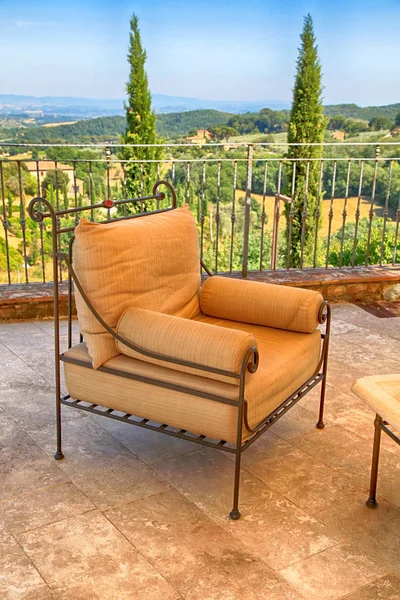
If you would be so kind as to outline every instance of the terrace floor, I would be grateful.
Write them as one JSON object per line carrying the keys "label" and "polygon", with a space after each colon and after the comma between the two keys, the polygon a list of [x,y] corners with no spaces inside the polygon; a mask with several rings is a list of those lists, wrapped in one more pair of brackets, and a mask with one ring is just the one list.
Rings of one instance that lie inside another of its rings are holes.
{"label": "terrace floor", "polygon": [[400,599],[400,447],[384,435],[378,491],[379,510],[366,509],[374,414],[349,391],[352,380],[366,374],[400,372],[400,317],[379,318],[355,305],[333,306],[333,330],[324,431],[315,429],[319,395],[315,389],[243,455],[240,522],[229,522],[234,464],[228,455],[120,423],[69,409],[64,409],[64,461],[57,462],[51,457],[55,446],[52,356],[52,322],[40,321],[0,325],[0,598],[39,600],[211,599],[218,600],[293,600],[308,599],[391,600]]}

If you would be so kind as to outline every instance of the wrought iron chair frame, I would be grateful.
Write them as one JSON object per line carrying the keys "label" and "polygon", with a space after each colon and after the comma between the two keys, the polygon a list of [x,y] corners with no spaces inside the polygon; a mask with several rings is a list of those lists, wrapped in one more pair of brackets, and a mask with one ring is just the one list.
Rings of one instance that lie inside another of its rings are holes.
{"label": "wrought iron chair frame", "polygon": [[[235,465],[233,507],[229,515],[232,520],[240,519],[239,498],[241,454],[317,384],[321,383],[321,390],[319,416],[316,427],[322,429],[324,425],[323,418],[327,372],[331,316],[331,311],[328,301],[323,302],[317,319],[321,325],[325,323],[325,332],[320,334],[323,340],[319,363],[313,376],[309,379],[255,427],[251,428],[248,422],[248,406],[245,396],[245,380],[247,372],[255,373],[258,367],[259,358],[257,349],[253,348],[249,350],[243,360],[239,374],[161,355],[137,347],[117,334],[102,318],[95,310],[82,287],[73,268],[72,261],[74,236],[70,239],[68,255],[59,252],[59,242],[61,234],[75,231],[79,214],[98,209],[109,209],[130,203],[138,203],[142,206],[144,202],[154,200],[158,203],[166,198],[165,192],[158,192],[159,186],[166,186],[172,197],[172,206],[148,212],[125,215],[116,219],[110,219],[110,212],[105,223],[141,217],[173,210],[177,206],[175,190],[167,181],[156,181],[151,195],[140,198],[117,200],[107,199],[100,203],[62,210],[56,210],[45,198],[37,197],[31,200],[28,210],[30,216],[35,222],[42,223],[46,219],[50,219],[52,227],[53,282],[54,308],[56,422],[57,446],[54,458],[60,460],[64,458],[62,450],[61,407],[63,405],[106,417],[202,445],[235,454]],[[149,378],[101,366],[99,371],[121,377],[135,380],[237,407],[237,428],[236,445],[222,440],[212,440],[203,435],[196,435],[182,429],[178,431],[167,424],[151,424],[148,419],[136,417],[128,413],[120,415],[120,411],[109,408],[102,404],[92,404],[61,394],[61,362],[68,362],[86,368],[92,369],[91,364],[68,356],[60,352],[59,272],[60,267],[64,261],[69,272],[68,287],[68,349],[72,348],[72,281],[74,283],[88,307],[99,323],[116,339],[137,352],[151,357],[205,371],[215,372],[239,380],[239,397],[237,401],[220,396]],[[61,224],[61,218],[69,215],[75,215],[75,226],[63,228]],[[213,275],[201,260],[201,267],[209,277]],[[251,436],[242,442],[243,426]]]}

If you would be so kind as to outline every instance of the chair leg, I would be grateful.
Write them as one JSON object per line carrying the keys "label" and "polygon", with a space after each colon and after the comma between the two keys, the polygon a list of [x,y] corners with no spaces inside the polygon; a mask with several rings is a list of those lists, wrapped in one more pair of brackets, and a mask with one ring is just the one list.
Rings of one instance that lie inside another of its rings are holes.
{"label": "chair leg", "polygon": [[318,429],[323,429],[325,426],[323,419],[324,411],[325,396],[326,388],[326,376],[325,367],[324,370],[324,374],[321,385],[320,407],[319,412],[319,418],[317,423],[316,426]]}
{"label": "chair leg", "polygon": [[62,453],[61,434],[61,404],[59,396],[57,396],[56,403],[56,426],[57,446],[57,450],[53,457],[57,460],[60,460],[64,458],[64,454]]}
{"label": "chair leg", "polygon": [[230,519],[235,520],[240,519],[241,515],[239,508],[239,500],[240,478],[242,443],[243,415],[243,384],[242,382],[238,410],[237,432],[236,449],[235,472],[234,481],[233,507],[229,515]]}
{"label": "chair leg", "polygon": [[238,507],[239,503],[240,476],[241,460],[241,445],[239,445],[236,452],[235,469],[234,485],[233,506],[232,510],[229,514],[230,520],[236,520],[240,519],[241,515]]}
{"label": "chair leg", "polygon": [[376,415],[375,422],[375,430],[373,452],[371,472],[370,487],[369,497],[365,504],[370,508],[378,508],[378,503],[376,497],[377,482],[379,461],[380,448],[381,434],[381,429],[380,425],[382,422],[382,418],[378,415]]}

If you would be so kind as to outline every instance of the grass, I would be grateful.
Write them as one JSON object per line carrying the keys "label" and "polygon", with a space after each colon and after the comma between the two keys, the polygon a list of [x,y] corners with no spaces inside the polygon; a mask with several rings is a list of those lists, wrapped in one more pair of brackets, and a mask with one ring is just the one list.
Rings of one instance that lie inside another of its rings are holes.
{"label": "grass", "polygon": [[[343,221],[344,198],[337,198],[333,200],[333,217],[332,221],[331,234],[336,233],[342,227]],[[328,234],[330,205],[330,199],[324,199],[322,203],[322,225],[319,233],[320,237],[326,237]],[[267,223],[266,228],[272,231],[274,206],[275,196],[268,195],[265,199],[265,206],[267,217]],[[357,197],[349,197],[347,201],[347,213],[346,222],[354,222],[358,199]],[[370,200],[366,198],[361,198],[360,203],[360,218],[369,217],[370,204]],[[377,205],[374,208],[374,215],[378,217],[383,217],[383,207]],[[395,220],[395,209],[389,208],[389,220]],[[263,195],[253,194],[252,195],[262,206]],[[236,200],[244,197],[244,191],[236,190]],[[283,201],[281,207],[281,215],[284,210]]]}

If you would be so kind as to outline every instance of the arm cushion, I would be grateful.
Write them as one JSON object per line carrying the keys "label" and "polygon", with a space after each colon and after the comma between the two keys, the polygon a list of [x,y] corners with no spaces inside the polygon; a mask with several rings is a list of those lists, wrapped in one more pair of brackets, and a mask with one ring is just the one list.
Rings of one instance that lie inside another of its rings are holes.
{"label": "arm cushion", "polygon": [[313,333],[319,325],[318,316],[323,300],[322,295],[318,292],[297,288],[278,285],[213,276],[206,280],[202,288],[200,296],[200,308],[204,314],[229,320],[266,326],[274,328],[306,333]]}
{"label": "arm cushion", "polygon": [[[221,327],[144,309],[130,308],[124,312],[118,323],[117,332],[123,338],[139,348],[178,360],[182,360],[217,369],[239,374],[246,352],[252,348],[257,348],[257,342],[254,336],[245,332]],[[223,374],[200,370],[187,366],[150,357],[131,349],[117,340],[117,348],[119,352],[128,356],[165,367],[239,385],[239,380]]]}

